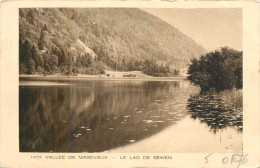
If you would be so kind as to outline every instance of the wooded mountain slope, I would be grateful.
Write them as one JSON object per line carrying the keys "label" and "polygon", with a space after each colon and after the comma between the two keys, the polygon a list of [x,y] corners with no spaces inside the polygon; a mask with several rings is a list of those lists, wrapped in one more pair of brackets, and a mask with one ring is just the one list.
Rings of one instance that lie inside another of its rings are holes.
{"label": "wooded mountain slope", "polygon": [[43,73],[56,73],[61,72],[67,74],[73,73],[96,74],[104,73],[105,69],[120,70],[141,70],[149,75],[158,76],[170,76],[176,74],[178,69],[186,67],[192,58],[196,58],[205,53],[205,49],[198,45],[190,38],[186,36],[178,30],[160,19],[139,9],[125,8],[86,8],[82,9],[62,8],[28,8],[19,10],[19,53],[20,73],[26,74]]}

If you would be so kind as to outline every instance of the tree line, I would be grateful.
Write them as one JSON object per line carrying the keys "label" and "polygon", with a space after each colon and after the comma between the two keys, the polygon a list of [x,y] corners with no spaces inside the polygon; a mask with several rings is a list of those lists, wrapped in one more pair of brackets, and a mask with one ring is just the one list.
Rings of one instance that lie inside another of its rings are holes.
{"label": "tree line", "polygon": [[[40,74],[63,73],[68,74],[72,73],[93,74],[102,74],[105,70],[131,71],[138,70],[153,76],[173,76],[179,74],[179,69],[185,67],[191,57],[196,57],[205,51],[204,50],[182,35],[178,36],[179,32],[172,28],[167,24],[143,12],[136,9],[123,10],[119,9],[70,9],[66,8],[52,9],[42,8],[28,9],[23,8],[19,10],[19,27],[20,49],[22,51],[20,55],[20,74]],[[86,47],[92,50],[96,56],[91,58],[84,50]],[[147,22],[140,22],[144,16]],[[148,31],[143,28],[150,24]],[[105,11],[106,15],[99,15]],[[119,12],[121,15],[113,15]],[[162,31],[158,31],[158,25],[160,28]]]}
{"label": "tree line", "polygon": [[129,58],[124,57],[119,59],[114,58],[109,54],[108,49],[104,48],[102,45],[93,47],[93,51],[95,52],[96,56],[95,58],[88,53],[81,54],[82,52],[73,53],[70,48],[70,46],[60,46],[52,45],[51,49],[49,49],[47,44],[48,42],[46,36],[48,36],[47,26],[44,25],[40,33],[40,37],[37,44],[31,43],[27,40],[23,41],[19,38],[19,70],[20,74],[52,74],[56,73],[71,74],[76,74],[78,73],[91,75],[104,74],[105,67],[113,70],[124,71],[132,71],[137,70],[142,71],[147,74],[153,76],[163,77],[168,76],[174,76],[179,74],[179,70],[171,68],[169,65],[158,64],[158,60],[152,59],[137,59],[133,57]]}

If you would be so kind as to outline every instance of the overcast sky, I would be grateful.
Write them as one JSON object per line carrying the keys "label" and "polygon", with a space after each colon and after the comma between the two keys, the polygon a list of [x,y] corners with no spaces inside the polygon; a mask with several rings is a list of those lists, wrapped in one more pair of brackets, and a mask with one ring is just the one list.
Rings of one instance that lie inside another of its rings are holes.
{"label": "overcast sky", "polygon": [[229,46],[235,49],[242,51],[242,9],[181,9],[158,9],[152,8],[154,9],[142,9],[160,18],[168,23],[172,25],[204,47],[205,49],[209,51],[217,49],[223,46]]}

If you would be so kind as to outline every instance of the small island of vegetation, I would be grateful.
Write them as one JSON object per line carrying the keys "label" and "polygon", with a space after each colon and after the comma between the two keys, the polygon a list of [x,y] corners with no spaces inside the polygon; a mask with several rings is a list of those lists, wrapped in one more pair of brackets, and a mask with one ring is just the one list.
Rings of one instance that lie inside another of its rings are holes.
{"label": "small island of vegetation", "polygon": [[226,102],[227,106],[236,109],[242,109],[242,78],[242,52],[232,49],[228,47],[224,47],[219,50],[216,50],[200,57],[200,59],[193,59],[188,69],[188,76],[187,78],[192,84],[201,88],[201,94],[208,94],[216,96],[220,98]]}

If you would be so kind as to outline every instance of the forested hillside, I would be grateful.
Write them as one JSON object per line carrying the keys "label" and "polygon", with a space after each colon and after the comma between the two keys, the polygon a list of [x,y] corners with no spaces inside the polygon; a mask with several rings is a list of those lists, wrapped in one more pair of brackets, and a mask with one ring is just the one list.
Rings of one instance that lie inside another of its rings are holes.
{"label": "forested hillside", "polygon": [[102,74],[106,70],[119,70],[123,71],[140,70],[150,75],[157,76],[169,76],[176,75],[179,69],[187,66],[192,58],[196,58],[205,53],[205,50],[191,39],[170,25],[156,17],[143,11],[138,9],[96,8],[79,9],[65,8],[27,8],[19,10],[19,68],[20,74],[51,74],[56,73],[71,74],[75,73],[90,74]]}

